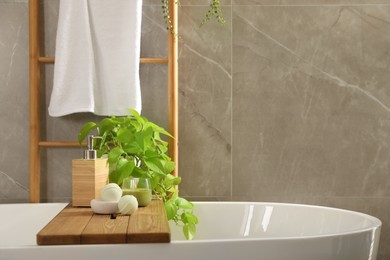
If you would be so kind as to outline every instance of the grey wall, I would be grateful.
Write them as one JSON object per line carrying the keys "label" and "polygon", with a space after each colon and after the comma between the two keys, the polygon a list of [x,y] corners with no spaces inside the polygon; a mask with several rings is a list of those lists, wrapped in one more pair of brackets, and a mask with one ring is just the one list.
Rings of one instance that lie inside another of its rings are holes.
{"label": "grey wall", "polygon": [[[211,23],[200,29],[199,22],[207,7],[207,0],[182,0],[180,11],[180,76],[180,140],[180,174],[183,179],[181,193],[192,200],[235,200],[292,202],[331,206],[355,210],[375,215],[383,221],[383,227],[379,260],[390,259],[390,250],[387,246],[390,242],[390,167],[388,159],[390,152],[390,2],[386,0],[222,0],[226,26]],[[0,0],[0,117],[2,121],[0,131],[0,202],[28,201],[28,175],[28,1]],[[49,148],[43,152],[42,199],[46,201],[69,201],[71,192],[70,160],[80,157],[80,149]],[[141,65],[144,114],[163,126],[167,126],[166,113],[166,65]],[[75,140],[81,125],[89,120],[98,120],[93,115],[81,114],[52,119],[46,115],[54,65],[45,65],[42,78],[44,105],[41,112],[44,117],[43,140]],[[166,55],[166,36],[158,0],[144,0],[142,42],[142,57],[161,57]],[[44,55],[53,56],[54,52],[58,1],[46,0],[42,8],[44,15],[43,26]]]}

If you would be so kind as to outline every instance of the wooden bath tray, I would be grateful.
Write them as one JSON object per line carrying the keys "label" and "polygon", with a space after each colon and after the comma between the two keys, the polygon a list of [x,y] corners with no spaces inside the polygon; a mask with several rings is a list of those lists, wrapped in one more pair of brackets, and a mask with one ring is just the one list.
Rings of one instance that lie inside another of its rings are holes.
{"label": "wooden bath tray", "polygon": [[90,208],[79,208],[68,206],[64,209],[37,234],[37,245],[95,244],[132,243],[170,243],[170,232],[163,201],[155,199],[146,207],[140,207],[135,213],[130,216],[126,215],[104,215],[94,214]]}

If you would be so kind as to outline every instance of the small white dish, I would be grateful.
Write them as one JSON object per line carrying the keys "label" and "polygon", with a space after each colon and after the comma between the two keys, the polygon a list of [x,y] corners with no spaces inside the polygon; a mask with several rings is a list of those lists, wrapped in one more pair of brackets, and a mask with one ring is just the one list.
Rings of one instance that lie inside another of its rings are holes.
{"label": "small white dish", "polygon": [[100,200],[92,199],[90,203],[92,209],[94,213],[101,214],[113,214],[118,213],[118,201],[104,201]]}

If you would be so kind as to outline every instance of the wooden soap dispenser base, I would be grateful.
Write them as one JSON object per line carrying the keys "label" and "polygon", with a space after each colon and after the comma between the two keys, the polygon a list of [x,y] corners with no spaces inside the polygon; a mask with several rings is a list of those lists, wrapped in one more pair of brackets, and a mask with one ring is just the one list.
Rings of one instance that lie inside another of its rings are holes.
{"label": "wooden soap dispenser base", "polygon": [[72,206],[90,206],[90,200],[100,197],[100,190],[107,184],[108,180],[109,168],[107,162],[107,158],[97,158],[97,152],[93,148],[93,140],[102,137],[97,137],[89,134],[87,143],[88,149],[84,151],[83,159],[76,159],[72,160]]}

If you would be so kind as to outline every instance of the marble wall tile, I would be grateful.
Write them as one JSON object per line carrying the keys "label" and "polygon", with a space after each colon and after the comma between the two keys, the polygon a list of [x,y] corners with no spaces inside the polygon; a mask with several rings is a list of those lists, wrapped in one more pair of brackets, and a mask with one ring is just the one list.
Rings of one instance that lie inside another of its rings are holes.
{"label": "marble wall tile", "polygon": [[[197,6],[204,5],[209,6],[211,2],[210,0],[181,0],[180,3],[181,6]],[[220,5],[223,6],[227,6],[231,5],[231,1],[233,0],[220,0]]]}
{"label": "marble wall tile", "polygon": [[387,0],[232,0],[232,5],[251,5],[274,6],[303,6],[301,5],[310,6],[314,6],[318,5],[322,6],[329,5],[338,5],[336,6],[346,5],[350,6],[351,5],[378,5],[376,4],[386,5],[390,4]]}
{"label": "marble wall tile", "polygon": [[[234,14],[234,25],[237,30],[233,37],[234,44],[233,137],[233,161],[245,161],[245,165],[239,164],[233,167],[233,173],[239,170],[250,178],[259,177],[263,186],[259,189],[253,189],[260,193],[274,192],[276,187],[287,195],[291,195],[303,192],[307,194],[361,195],[368,196],[389,195],[389,184],[383,181],[388,177],[389,164],[386,160],[378,165],[378,158],[384,158],[389,151],[389,116],[390,92],[385,86],[389,76],[382,64],[390,62],[382,55],[388,51],[390,47],[376,48],[381,41],[389,43],[390,39],[378,29],[376,36],[382,40],[372,41],[372,36],[365,37],[366,33],[375,33],[364,29],[365,20],[361,18],[368,11],[361,9],[345,10],[347,18],[342,18],[343,9],[338,7],[303,8],[291,10],[285,8],[245,7],[236,7]],[[243,179],[238,176],[234,183],[241,193],[240,185]],[[277,24],[268,22],[271,16],[279,17]],[[382,28],[390,32],[390,27],[383,21]],[[313,24],[309,29],[302,24]],[[369,178],[375,174],[375,180]]]}
{"label": "marble wall tile", "polygon": [[41,56],[50,57],[54,57],[55,55],[56,34],[57,28],[57,24],[59,12],[59,0],[40,0],[40,30]]}
{"label": "marble wall tile", "polygon": [[166,28],[161,7],[159,6],[151,6],[143,5],[142,30],[142,36],[141,43],[142,41],[141,50],[141,57],[167,57],[168,49],[168,40]]}
{"label": "marble wall tile", "polygon": [[[180,11],[179,20],[180,20],[179,31],[181,35],[179,61],[179,90],[180,94],[179,105],[179,151],[180,155],[179,162],[179,171],[183,179],[181,190],[184,195],[202,197],[231,197],[231,64],[231,43],[230,39],[231,29],[230,22],[221,28],[218,24],[210,23],[207,28],[199,28],[198,17],[205,11],[204,7],[187,7],[183,6]],[[225,8],[228,20],[231,8]]]}
{"label": "marble wall tile", "polygon": [[28,57],[29,53],[28,48],[28,7],[26,3],[15,1],[4,1],[0,3],[0,62],[0,116],[1,120],[0,129],[0,202],[14,202],[27,201],[28,197],[29,181],[28,173],[29,169],[29,106],[28,93],[28,75]]}
{"label": "marble wall tile", "polygon": [[[180,0],[180,6],[194,6],[205,5],[209,6],[210,5],[210,1],[208,0]],[[157,5],[161,6],[161,0],[143,0],[143,5]],[[220,0],[222,6],[223,5],[230,5],[232,0]]]}
{"label": "marble wall tile", "polygon": [[0,0],[0,4],[10,3],[15,4],[24,4],[28,3],[28,0]]}

